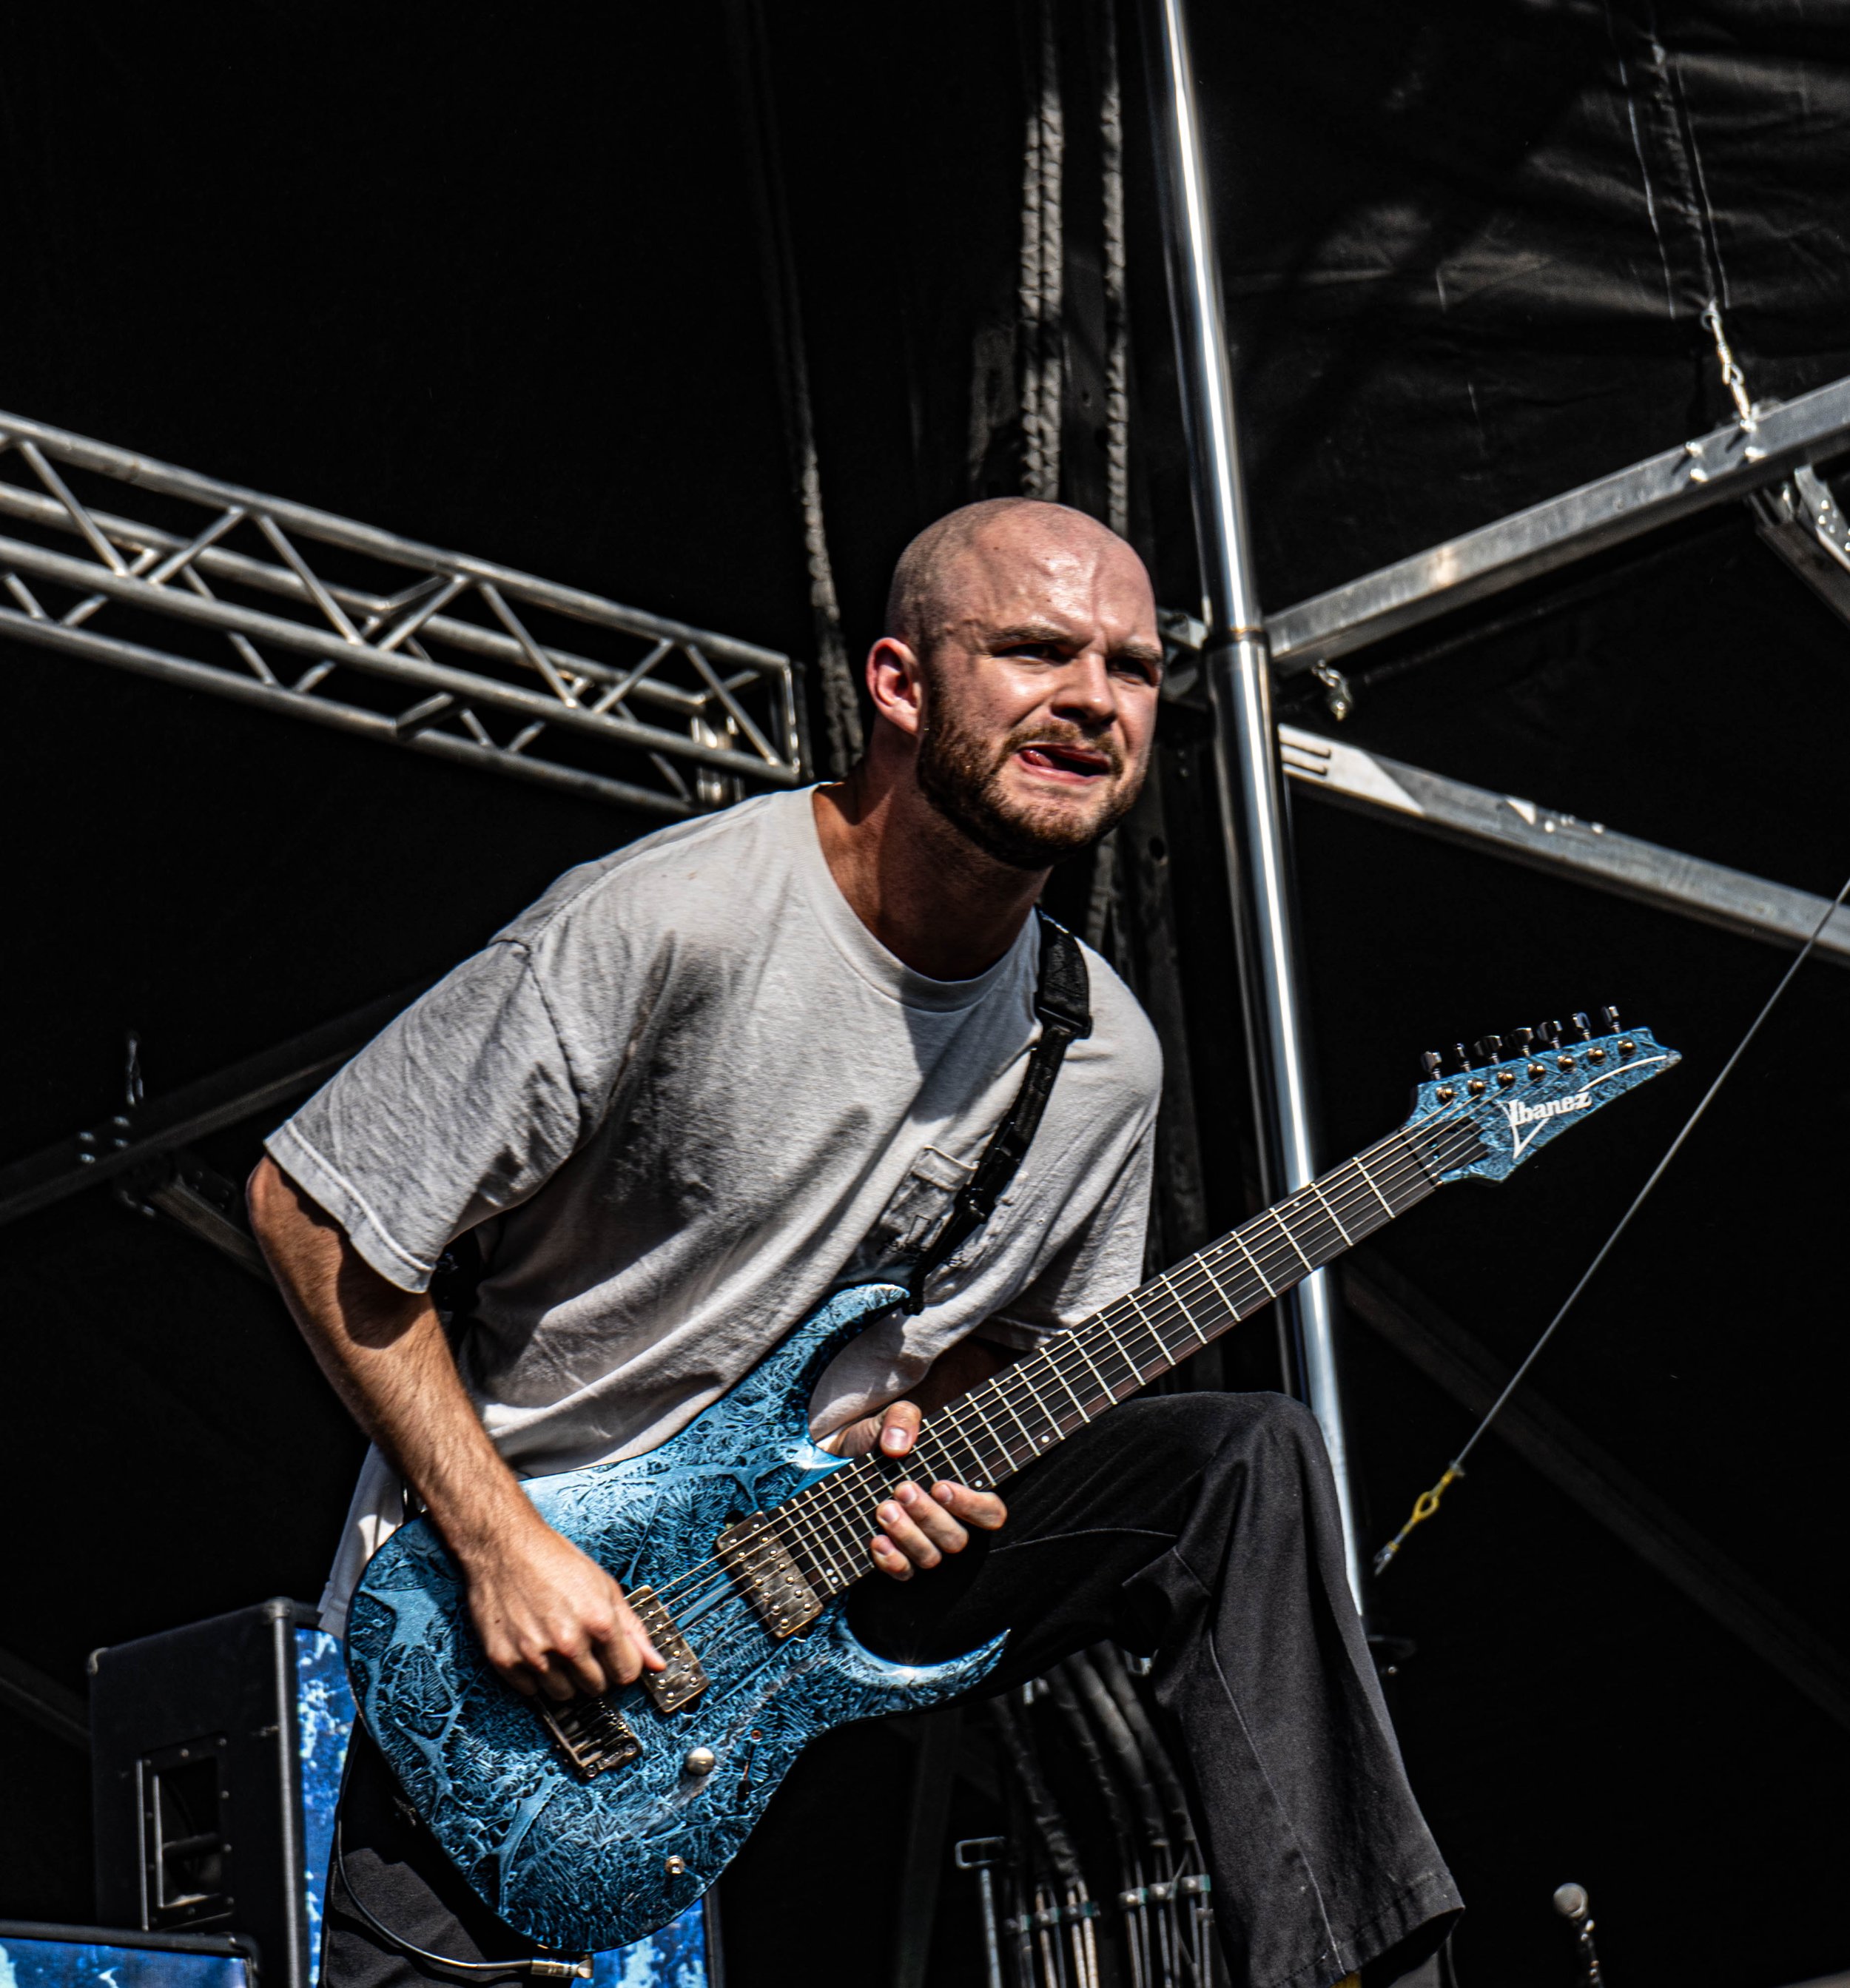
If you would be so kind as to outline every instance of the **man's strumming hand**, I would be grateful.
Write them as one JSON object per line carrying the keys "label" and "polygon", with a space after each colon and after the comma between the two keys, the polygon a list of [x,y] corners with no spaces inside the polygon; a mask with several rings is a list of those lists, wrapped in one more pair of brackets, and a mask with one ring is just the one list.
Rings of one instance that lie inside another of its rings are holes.
{"label": "man's strumming hand", "polygon": [[615,1580],[528,1507],[525,1519],[511,1515],[487,1537],[457,1549],[473,1620],[490,1665],[516,1690],[563,1701],[580,1690],[593,1695],[633,1682],[643,1669],[660,1670],[665,1666]]}
{"label": "man's strumming hand", "polygon": [[[1006,1523],[1007,1509],[1001,1497],[950,1481],[940,1479],[927,1487],[903,1479],[876,1511],[882,1530],[869,1540],[870,1557],[877,1570],[898,1581],[910,1579],[916,1569],[935,1567],[946,1554],[960,1553],[968,1544],[971,1529],[994,1532]],[[888,1459],[901,1459],[913,1449],[923,1419],[920,1407],[908,1400],[891,1403],[878,1415],[864,1418],[838,1432],[828,1446],[840,1455],[855,1457],[877,1449]]]}

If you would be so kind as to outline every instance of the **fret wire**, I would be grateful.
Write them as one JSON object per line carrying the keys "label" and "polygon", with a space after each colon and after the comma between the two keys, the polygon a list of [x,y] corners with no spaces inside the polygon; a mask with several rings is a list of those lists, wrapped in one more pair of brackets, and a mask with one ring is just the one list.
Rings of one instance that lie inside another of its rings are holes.
{"label": "fret wire", "polygon": [[1008,1394],[1008,1384],[1012,1378],[1019,1379],[1035,1410],[1053,1422],[1045,1405],[1039,1399],[1028,1368],[1031,1363],[1025,1362],[1002,1370],[989,1384],[998,1390],[998,1398],[1020,1429],[1028,1446],[1031,1457],[1038,1455],[1046,1445],[1045,1439],[1031,1432]]}
{"label": "fret wire", "polygon": [[[1135,1317],[1135,1323],[1148,1334],[1160,1353],[1166,1356],[1167,1350],[1163,1341],[1143,1314],[1137,1303],[1135,1293],[1129,1293],[1111,1309],[1118,1310],[1127,1303]],[[1143,1380],[1143,1362],[1138,1362],[1135,1368],[1141,1386]]]}
{"label": "fret wire", "polygon": [[[1041,1391],[1035,1382],[1035,1371],[1047,1370],[1047,1356],[1041,1351],[1001,1371],[994,1380],[1004,1388],[1011,1376],[1018,1376],[1034,1412],[1053,1425],[1053,1435],[1028,1435],[1028,1446],[1036,1456],[1062,1439],[1067,1432],[1059,1425],[1059,1416],[1041,1398]],[[1009,1414],[1015,1416],[1015,1422],[1021,1422],[1012,1401],[1009,1401]],[[1024,1425],[1023,1433],[1028,1433]]]}
{"label": "fret wire", "polygon": [[1239,1303],[1230,1299],[1214,1272],[1207,1252],[1203,1251],[1195,1259],[1200,1265],[1209,1283],[1231,1317],[1237,1322],[1241,1317],[1241,1308]]}
{"label": "fret wire", "polygon": [[844,1577],[849,1582],[857,1577],[866,1538],[875,1530],[866,1501],[879,1490],[879,1477],[867,1457],[863,1456],[842,1472],[836,1472],[812,1489],[819,1511],[825,1517],[829,1539],[850,1570]]}
{"label": "fret wire", "polygon": [[1109,1341],[1111,1348],[1133,1377],[1133,1386],[1126,1390],[1119,1381],[1106,1381],[1108,1396],[1114,1402],[1123,1398],[1126,1394],[1136,1389],[1136,1372],[1110,1329],[1109,1324],[1103,1313],[1095,1314],[1085,1328],[1090,1341],[1102,1357],[1106,1351],[1104,1342]]}
{"label": "fret wire", "polygon": [[820,1564],[825,1554],[809,1522],[809,1510],[803,1499],[793,1499],[773,1513],[771,1528],[780,1544],[787,1550],[801,1550]]}
{"label": "fret wire", "polygon": [[1345,1246],[1352,1246],[1355,1240],[1345,1228],[1318,1182],[1313,1181],[1310,1185],[1310,1191],[1315,1194],[1342,1236]]}
{"label": "fret wire", "polygon": [[977,1396],[978,1391],[974,1391],[966,1399],[966,1405],[974,1415],[1000,1461],[988,1466],[988,1473],[993,1479],[1009,1475],[1014,1467],[1012,1453],[1008,1443],[984,1411]]}
{"label": "fret wire", "polygon": [[1237,1229],[1231,1232],[1229,1239],[1241,1251],[1269,1298],[1276,1298],[1277,1290],[1266,1276],[1244,1239],[1241,1230]]}
{"label": "fret wire", "polygon": [[1092,1359],[1085,1347],[1086,1324],[1073,1330],[1072,1341],[1073,1347],[1099,1385],[1106,1403],[1115,1403],[1116,1397],[1113,1391]]}
{"label": "fret wire", "polygon": [[[1322,1198],[1314,1182],[1299,1190],[1296,1199],[1300,1204],[1295,1211],[1296,1232],[1308,1239],[1314,1269],[1320,1268],[1342,1253],[1345,1246],[1339,1226],[1332,1215],[1320,1206]],[[1320,1221],[1330,1233],[1320,1239],[1312,1234],[1312,1226]],[[1314,1200],[1305,1200],[1305,1196],[1315,1197]]]}
{"label": "fret wire", "polygon": [[1364,1156],[1358,1155],[1352,1164],[1379,1204],[1387,1220],[1393,1220],[1396,1212],[1382,1194],[1366,1163]]}
{"label": "fret wire", "polygon": [[1195,1318],[1189,1306],[1173,1281],[1170,1273],[1164,1272],[1156,1280],[1173,1299],[1180,1310],[1184,1323],[1194,1334],[1200,1346],[1204,1347],[1209,1343],[1209,1337]]}
{"label": "fret wire", "polygon": [[1146,1311],[1140,1300],[1140,1293],[1136,1290],[1127,1294],[1121,1302],[1129,1306],[1139,1324],[1156,1342],[1166,1357],[1169,1352],[1166,1340]]}
{"label": "fret wire", "polygon": [[826,1579],[839,1580],[842,1577],[829,1543],[809,1525],[809,1512],[802,1499],[792,1500],[781,1510],[792,1516],[796,1520],[799,1536],[794,1540],[780,1533],[780,1541],[788,1550],[793,1546],[803,1551]]}
{"label": "fret wire", "polygon": [[[1033,1439],[1009,1402],[1009,1398],[995,1384],[995,1380],[1002,1380],[998,1373],[995,1379],[984,1382],[984,1394],[987,1394],[999,1408],[1005,1408],[1014,1418],[1016,1428],[1021,1429],[1021,1435],[1030,1451],[1033,1451]],[[1021,1466],[1015,1462],[1015,1445],[1004,1442],[998,1435],[998,1443],[1001,1443],[1001,1452],[1009,1460],[1009,1470],[1018,1471]],[[984,1428],[990,1428],[990,1418],[984,1415]],[[1004,1368],[1004,1374],[1008,1368]]]}
{"label": "fret wire", "polygon": [[1091,1418],[1084,1405],[1061,1370],[1052,1348],[1049,1348],[1041,1356],[1047,1360],[1050,1372],[1064,1389],[1072,1402],[1082,1426],[1086,1425]]}
{"label": "fret wire", "polygon": [[1304,1266],[1306,1275],[1313,1273],[1315,1267],[1297,1242],[1290,1228],[1285,1222],[1279,1209],[1274,1209],[1267,1211]]}
{"label": "fret wire", "polygon": [[[947,1461],[947,1473],[955,1480],[971,1484],[973,1488],[987,1488],[977,1481],[989,1476],[987,1464],[970,1439],[957,1423],[954,1406],[930,1430]],[[957,1465],[951,1452],[947,1431],[963,1445],[975,1467],[974,1472]]]}
{"label": "fret wire", "polygon": [[[1132,1378],[1133,1384],[1126,1392],[1134,1392],[1143,1384],[1141,1370],[1130,1358],[1119,1340],[1107,1313],[1097,1314],[1096,1323],[1110,1341],[1112,1347],[1125,1364]],[[1122,1398],[1113,1388],[1114,1398]]]}
{"label": "fret wire", "polygon": [[1008,1474],[1009,1462],[1006,1451],[991,1439],[992,1448],[1001,1454],[986,1456],[974,1430],[967,1430],[960,1416],[957,1433],[977,1462],[981,1488],[988,1488]]}
{"label": "fret wire", "polygon": [[1143,1369],[1125,1349],[1125,1343],[1117,1335],[1117,1327],[1113,1324],[1110,1312],[1099,1312],[1099,1321],[1119,1357],[1131,1372],[1131,1388],[1126,1388],[1126,1394],[1135,1394],[1143,1383]]}
{"label": "fret wire", "polygon": [[[1139,1388],[1145,1383],[1145,1373],[1142,1368],[1146,1367],[1142,1360],[1132,1360],[1128,1353],[1124,1354],[1127,1362],[1131,1364],[1131,1370],[1136,1378],[1136,1384]],[[1136,1320],[1136,1324],[1142,1327],[1156,1344],[1156,1352],[1163,1352],[1163,1340],[1159,1340],[1151,1328],[1147,1318],[1139,1318]],[[1131,1320],[1125,1320],[1122,1316],[1118,1320],[1128,1327],[1131,1323]],[[1119,1297],[1119,1301],[1110,1310],[1119,1310],[1119,1307],[1125,1300]],[[1131,1300],[1131,1310],[1136,1311],[1136,1302]]]}

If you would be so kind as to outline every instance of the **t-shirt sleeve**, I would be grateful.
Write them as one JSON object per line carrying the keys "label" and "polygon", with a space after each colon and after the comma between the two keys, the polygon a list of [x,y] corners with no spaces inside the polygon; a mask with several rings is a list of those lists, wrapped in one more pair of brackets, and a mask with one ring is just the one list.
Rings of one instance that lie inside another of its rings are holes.
{"label": "t-shirt sleeve", "polygon": [[1079,1324],[1143,1281],[1153,1178],[1155,1130],[1153,1116],[1129,1148],[1103,1196],[1020,1297],[977,1328],[974,1336],[1022,1351],[1031,1351],[1050,1334]]}
{"label": "t-shirt sleeve", "polygon": [[427,1290],[440,1254],[457,1236],[532,1196],[569,1157],[580,1138],[584,1117],[572,1073],[526,945],[504,938],[467,961],[397,1019],[265,1142],[274,1162],[342,1227],[361,1256],[390,1283],[410,1291]]}

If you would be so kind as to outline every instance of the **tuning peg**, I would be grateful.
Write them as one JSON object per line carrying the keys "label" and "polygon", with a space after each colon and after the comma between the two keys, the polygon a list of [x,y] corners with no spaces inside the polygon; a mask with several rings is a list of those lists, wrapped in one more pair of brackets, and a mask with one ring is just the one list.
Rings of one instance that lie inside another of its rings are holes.
{"label": "tuning peg", "polygon": [[1438,1052],[1427,1050],[1420,1057],[1420,1067],[1424,1077],[1429,1080],[1436,1078],[1441,1073],[1443,1065],[1442,1058]]}
{"label": "tuning peg", "polygon": [[1551,1020],[1538,1024],[1535,1032],[1536,1036],[1547,1049],[1552,1050],[1558,1046],[1562,1032],[1561,1025],[1558,1020]]}
{"label": "tuning peg", "polygon": [[1571,1023],[1578,1040],[1584,1042],[1590,1040],[1591,1033],[1588,1016],[1584,1012],[1576,1011],[1570,1018]]}
{"label": "tuning peg", "polygon": [[1450,1053],[1454,1070],[1461,1073],[1470,1067],[1470,1059],[1463,1043],[1456,1043],[1451,1047]]}
{"label": "tuning peg", "polygon": [[1616,1033],[1619,1026],[1619,1012],[1615,1006],[1607,1006],[1602,1008],[1599,1012],[1604,1028],[1608,1033]]}
{"label": "tuning peg", "polygon": [[1518,1059],[1526,1058],[1530,1054],[1530,1046],[1534,1039],[1534,1031],[1525,1027],[1520,1027],[1511,1031],[1507,1040],[1513,1056]]}
{"label": "tuning peg", "polygon": [[1479,1063],[1486,1064],[1496,1061],[1500,1058],[1502,1049],[1501,1038],[1497,1034],[1490,1034],[1478,1040],[1473,1046],[1474,1056]]}

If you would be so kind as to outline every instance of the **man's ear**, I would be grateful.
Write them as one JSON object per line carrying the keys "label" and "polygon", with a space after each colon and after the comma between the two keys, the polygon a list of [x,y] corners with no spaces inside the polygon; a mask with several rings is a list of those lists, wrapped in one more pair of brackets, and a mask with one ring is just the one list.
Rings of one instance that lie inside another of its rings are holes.
{"label": "man's ear", "polygon": [[918,658],[909,645],[895,637],[883,635],[870,649],[866,664],[866,681],[876,713],[908,737],[917,738],[923,727],[923,672]]}

